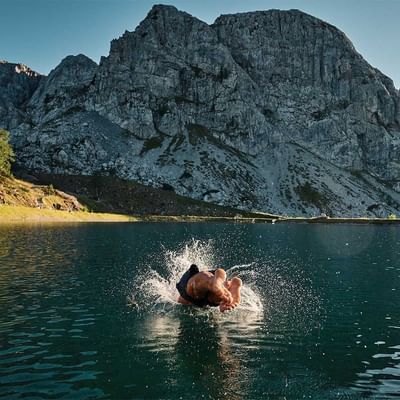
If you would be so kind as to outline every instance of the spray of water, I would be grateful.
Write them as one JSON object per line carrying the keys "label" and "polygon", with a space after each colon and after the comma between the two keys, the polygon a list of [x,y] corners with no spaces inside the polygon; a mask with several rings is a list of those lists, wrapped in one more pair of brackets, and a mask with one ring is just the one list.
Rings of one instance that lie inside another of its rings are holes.
{"label": "spray of water", "polygon": [[[184,244],[176,250],[172,250],[164,249],[161,255],[162,273],[151,267],[146,268],[141,277],[136,281],[139,282],[134,289],[134,292],[128,301],[140,309],[149,308],[166,310],[177,305],[178,293],[176,289],[176,284],[192,263],[196,264],[200,270],[208,270],[218,268],[215,251],[212,240],[206,241],[193,240]],[[251,272],[252,263],[243,265],[237,265],[226,269],[228,280],[234,276],[239,276],[243,282],[241,303],[235,312],[243,311],[261,314],[263,309],[261,298],[257,292],[257,288],[252,278],[254,276]],[[205,312],[212,312],[219,311],[215,308],[210,308]]]}

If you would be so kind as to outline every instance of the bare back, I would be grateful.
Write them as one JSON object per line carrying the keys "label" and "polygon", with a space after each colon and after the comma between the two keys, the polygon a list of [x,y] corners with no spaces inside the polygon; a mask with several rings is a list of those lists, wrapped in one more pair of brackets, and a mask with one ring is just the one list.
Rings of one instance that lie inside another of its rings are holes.
{"label": "bare back", "polygon": [[198,273],[189,279],[187,287],[187,293],[195,299],[202,299],[206,298],[209,302],[213,304],[218,305],[223,302],[228,302],[231,298],[229,291],[224,287],[224,283],[226,278],[226,273],[221,269],[217,269],[214,274],[210,272],[206,271],[202,271]]}

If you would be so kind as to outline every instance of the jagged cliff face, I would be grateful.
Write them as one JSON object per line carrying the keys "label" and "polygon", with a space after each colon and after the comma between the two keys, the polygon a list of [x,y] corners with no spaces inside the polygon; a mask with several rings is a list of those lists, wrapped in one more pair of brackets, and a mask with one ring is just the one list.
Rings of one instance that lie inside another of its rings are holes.
{"label": "jagged cliff face", "polygon": [[241,208],[288,214],[381,215],[400,211],[400,97],[391,80],[369,65],[355,50],[344,34],[331,25],[298,11],[270,11],[221,16],[211,26],[170,6],[155,6],[137,29],[112,42],[109,57],[103,57],[98,65],[83,55],[67,57],[48,77],[35,81],[21,103],[19,121],[10,123],[9,114],[1,114],[1,125],[11,128],[19,162],[32,169],[49,172],[89,174],[105,172],[154,186],[169,184],[180,194]]}
{"label": "jagged cliff face", "polygon": [[8,63],[4,61],[0,61],[0,116],[1,126],[4,128],[11,129],[17,127],[25,117],[25,106],[38,86],[42,78],[42,76],[33,71],[25,65],[21,64]]}

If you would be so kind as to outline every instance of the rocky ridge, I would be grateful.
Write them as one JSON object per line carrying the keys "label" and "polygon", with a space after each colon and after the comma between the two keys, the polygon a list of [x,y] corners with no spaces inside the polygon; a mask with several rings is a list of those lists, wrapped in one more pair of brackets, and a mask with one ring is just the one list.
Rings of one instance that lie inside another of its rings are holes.
{"label": "rocky ridge", "polygon": [[5,61],[0,61],[0,120],[3,128],[12,129],[18,126],[26,117],[25,107],[27,103],[32,96],[39,84],[43,76],[33,71],[28,67],[22,64],[9,63]]}
{"label": "rocky ridge", "polygon": [[107,174],[157,187],[167,184],[181,195],[244,209],[291,215],[382,216],[400,211],[400,95],[390,79],[368,64],[356,51],[348,38],[332,25],[296,10],[285,11],[273,10],[220,16],[211,26],[171,6],[154,6],[134,32],[126,32],[118,39],[112,41],[109,55],[101,59],[99,65],[83,55],[69,56],[45,78],[33,73],[18,72],[12,64],[0,64],[0,125],[11,130],[13,144],[20,164],[37,172],[86,175]]}

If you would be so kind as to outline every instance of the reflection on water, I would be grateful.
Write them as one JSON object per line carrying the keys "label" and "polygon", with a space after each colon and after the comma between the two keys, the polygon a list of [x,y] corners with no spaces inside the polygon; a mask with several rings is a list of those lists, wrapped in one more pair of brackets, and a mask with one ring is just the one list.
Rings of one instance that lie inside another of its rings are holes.
{"label": "reflection on water", "polygon": [[175,383],[179,382],[179,374],[185,371],[197,386],[197,390],[211,398],[226,399],[224,398],[239,399],[247,392],[246,366],[241,363],[245,352],[256,350],[258,345],[254,344],[246,349],[234,342],[238,331],[231,335],[237,326],[241,331],[242,335],[255,331],[262,326],[261,321],[253,320],[253,324],[245,324],[241,318],[222,316],[211,312],[207,313],[202,312],[194,314],[186,309],[182,312],[176,312],[172,315],[161,314],[155,315],[148,319],[144,328],[146,340],[141,346],[151,352],[161,353],[168,363],[168,370],[178,375]]}
{"label": "reflection on water", "polygon": [[[103,225],[0,227],[0,398],[94,398],[275,399],[364,399],[391,399],[400,394],[400,263],[400,232],[392,227],[280,225],[160,224],[111,224]],[[230,276],[239,275],[244,282],[243,303],[237,310],[223,315],[214,309],[201,310],[176,304],[175,281],[192,261],[204,268],[220,266],[228,270]]]}

